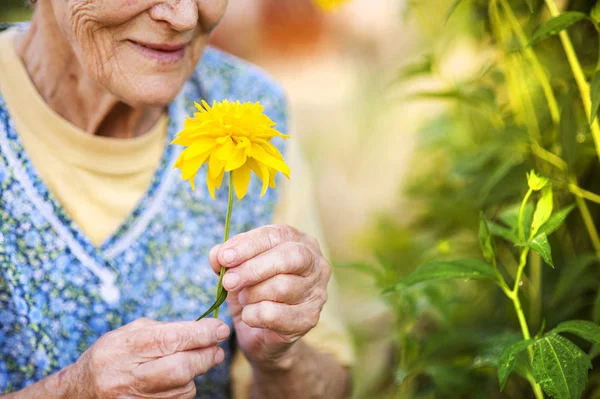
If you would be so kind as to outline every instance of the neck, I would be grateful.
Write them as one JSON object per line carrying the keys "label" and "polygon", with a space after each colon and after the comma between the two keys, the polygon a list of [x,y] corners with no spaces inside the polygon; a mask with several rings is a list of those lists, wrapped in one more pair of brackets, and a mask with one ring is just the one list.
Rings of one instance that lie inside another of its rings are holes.
{"label": "neck", "polygon": [[51,1],[38,2],[29,30],[17,39],[17,51],[23,62],[33,83],[44,100],[54,111],[76,126],[93,135],[118,138],[131,138],[146,134],[156,123],[165,109],[148,107],[134,107],[127,105],[95,82],[85,71],[71,47],[64,37],[54,17]]}

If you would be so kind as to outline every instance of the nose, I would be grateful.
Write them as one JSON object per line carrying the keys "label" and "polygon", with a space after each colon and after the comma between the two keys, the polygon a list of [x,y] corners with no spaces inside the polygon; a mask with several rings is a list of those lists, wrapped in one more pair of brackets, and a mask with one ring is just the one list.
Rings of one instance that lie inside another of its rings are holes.
{"label": "nose", "polygon": [[199,12],[197,2],[197,0],[165,0],[153,6],[150,10],[150,17],[155,20],[165,22],[172,26],[176,30],[181,32],[195,29],[198,24],[199,18]]}

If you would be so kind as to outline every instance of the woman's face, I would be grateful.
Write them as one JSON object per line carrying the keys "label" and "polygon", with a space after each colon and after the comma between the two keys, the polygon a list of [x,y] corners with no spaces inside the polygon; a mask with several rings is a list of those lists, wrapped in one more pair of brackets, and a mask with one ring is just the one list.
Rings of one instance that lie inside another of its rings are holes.
{"label": "woman's face", "polygon": [[170,103],[193,72],[207,44],[210,33],[223,17],[228,0],[51,0],[58,25],[81,65],[84,72],[88,74],[100,85],[124,102],[134,106],[144,105],[161,106]]}

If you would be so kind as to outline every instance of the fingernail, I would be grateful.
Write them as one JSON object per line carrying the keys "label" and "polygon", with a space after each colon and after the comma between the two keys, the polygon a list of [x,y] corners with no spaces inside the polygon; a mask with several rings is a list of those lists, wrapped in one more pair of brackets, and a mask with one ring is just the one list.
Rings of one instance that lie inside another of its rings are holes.
{"label": "fingernail", "polygon": [[229,264],[235,261],[237,255],[236,254],[235,250],[231,249],[226,249],[228,250],[224,251],[223,256],[224,261]]}
{"label": "fingernail", "polygon": [[215,364],[219,364],[223,362],[225,357],[223,349],[219,348],[218,348],[215,355]]}
{"label": "fingernail", "polygon": [[231,290],[235,288],[239,283],[240,281],[240,276],[234,273],[227,273],[223,278],[223,284],[227,290]]}
{"label": "fingernail", "polygon": [[216,329],[217,338],[221,341],[225,339],[229,336],[230,332],[230,330],[228,326],[226,325],[221,325]]}

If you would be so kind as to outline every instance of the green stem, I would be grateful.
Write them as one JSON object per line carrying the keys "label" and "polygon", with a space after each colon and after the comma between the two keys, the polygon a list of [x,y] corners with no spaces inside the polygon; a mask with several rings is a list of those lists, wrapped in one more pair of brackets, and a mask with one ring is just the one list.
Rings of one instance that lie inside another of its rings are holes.
{"label": "green stem", "polygon": [[577,206],[580,212],[589,235],[593,246],[597,254],[600,255],[600,238],[597,231],[592,217],[588,207],[584,199],[583,198],[584,196],[581,190],[576,184],[576,180],[573,178],[571,178],[571,183],[569,186],[570,191],[574,193]]}
{"label": "green stem", "polygon": [[529,275],[530,279],[529,291],[530,303],[530,309],[529,313],[530,319],[530,323],[533,329],[539,329],[541,319],[542,303],[541,305],[542,285],[542,267],[540,254],[535,253],[531,253],[530,258],[530,271]]}
{"label": "green stem", "polygon": [[[520,283],[522,275],[527,263],[527,257],[529,253],[529,248],[525,248],[521,253],[520,262],[518,268],[514,287],[512,292],[507,296],[512,300],[519,322],[524,340],[528,340],[531,339],[531,335],[519,296]],[[544,396],[540,386],[534,381],[530,381],[530,383],[537,399],[544,399]],[[533,350],[530,346],[528,349],[530,360],[533,360]]]}
{"label": "green stem", "polygon": [[[223,243],[227,242],[229,238],[230,228],[233,203],[233,170],[228,173],[229,177],[229,186],[228,205],[224,233],[224,238]],[[223,289],[222,283],[223,277],[226,271],[226,267],[221,267],[219,277],[216,294],[216,298],[219,298]],[[219,307],[217,307],[214,312],[214,318],[218,320],[219,314]]]}
{"label": "green stem", "polygon": [[[567,31],[563,30],[558,34],[562,43],[573,74],[579,89],[586,115],[589,121],[591,114],[591,103],[590,88],[578,58],[571,40]],[[600,159],[600,125],[597,118],[591,125],[591,130],[597,154]],[[554,0],[545,0],[547,6],[552,17],[560,16],[560,12]]]}
{"label": "green stem", "polygon": [[524,198],[521,205],[519,213],[518,224],[518,230],[519,240],[522,242],[526,241],[525,240],[525,236],[523,228],[523,219],[525,208],[529,199],[533,192],[533,190],[529,189]]}

